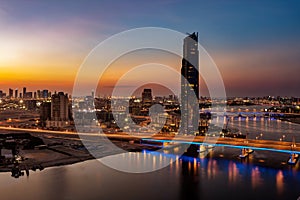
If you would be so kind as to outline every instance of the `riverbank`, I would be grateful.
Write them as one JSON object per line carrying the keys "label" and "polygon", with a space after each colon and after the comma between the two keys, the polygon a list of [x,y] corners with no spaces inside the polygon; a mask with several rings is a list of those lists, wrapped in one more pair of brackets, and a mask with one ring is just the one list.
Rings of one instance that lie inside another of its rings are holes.
{"label": "riverbank", "polygon": [[[12,172],[12,176],[16,178],[23,176],[25,171],[28,177],[30,171],[42,170],[49,167],[68,165],[92,159],[104,157],[130,151],[141,151],[144,149],[151,150],[155,150],[157,147],[150,147],[129,141],[111,140],[113,144],[120,148],[112,148],[111,143],[106,141],[96,140],[89,140],[89,142],[85,144],[85,147],[82,143],[82,139],[75,135],[70,136],[70,135],[57,136],[53,134],[49,133],[50,134],[33,134],[43,140],[45,145],[40,145],[33,149],[18,149],[17,159],[10,156],[10,150],[6,150],[6,155],[2,155],[7,158],[0,163],[0,172]],[[93,155],[88,151],[93,148]],[[89,150],[86,149],[86,146],[89,146]]]}
{"label": "riverbank", "polygon": [[[101,140],[91,140],[83,146],[82,139],[85,139],[74,135],[63,135],[59,136],[51,133],[47,134],[43,133],[44,134],[31,133],[40,138],[45,142],[45,147],[33,149],[21,149],[19,155],[24,159],[14,163],[0,165],[0,172],[10,172],[14,169],[21,171],[25,171],[28,176],[30,171],[42,170],[49,167],[68,165],[96,158],[85,148],[92,149],[98,159],[99,158],[126,152],[139,152],[143,150],[154,151],[160,147],[154,145],[150,146],[145,144],[135,143],[133,141],[119,140],[111,140],[112,143],[121,148],[111,148],[112,146],[106,142],[101,142]],[[209,160],[214,159],[225,159],[229,161],[245,163],[245,166],[254,165],[278,169],[287,169],[300,170],[299,163],[294,166],[287,165],[287,161],[289,157],[289,153],[282,153],[266,151],[255,151],[246,158],[242,160],[239,156],[241,150],[237,148],[214,147],[212,151],[201,153],[197,157],[197,158]]]}
{"label": "riverbank", "polygon": [[281,121],[285,121],[297,124],[300,124],[300,116],[297,112],[297,114],[284,114],[284,112],[282,116],[275,116],[275,118],[281,120]]}
{"label": "riverbank", "polygon": [[[245,166],[259,166],[268,168],[298,171],[300,170],[299,162],[294,166],[288,164],[287,161],[290,155],[286,153],[282,153],[263,151],[255,151],[246,158],[240,158],[239,156],[241,152],[240,149],[230,148],[216,147],[211,150],[206,151],[208,152],[203,152],[198,155],[197,159],[204,160],[208,162],[214,160],[227,161],[225,162],[231,161],[237,163],[241,163]],[[73,150],[67,149],[63,150],[61,146],[58,152],[47,149],[43,150],[28,150],[23,152],[27,159],[23,162],[18,165],[18,167],[21,171],[27,169],[32,171],[41,170],[45,169],[45,168],[61,166],[74,164],[89,160],[96,159],[87,152],[87,150]],[[102,151],[100,156],[97,159],[104,157],[121,153],[124,152],[120,150],[118,151]],[[14,166],[10,165],[12,166],[0,167],[0,172],[10,172]],[[194,159],[193,157],[186,157],[188,160],[182,159],[188,162]],[[69,155],[63,154],[66,150]],[[163,157],[166,154],[162,154]]]}
{"label": "riverbank", "polygon": [[297,124],[300,124],[300,117],[296,118],[280,118],[281,121],[285,121]]}

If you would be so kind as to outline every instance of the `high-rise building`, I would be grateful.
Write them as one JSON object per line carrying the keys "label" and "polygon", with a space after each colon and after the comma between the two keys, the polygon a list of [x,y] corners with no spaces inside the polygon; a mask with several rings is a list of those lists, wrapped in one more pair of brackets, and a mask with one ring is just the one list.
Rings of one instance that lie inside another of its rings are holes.
{"label": "high-rise building", "polygon": [[26,92],[26,87],[23,87],[23,98],[26,98],[26,94],[27,90]]}
{"label": "high-rise building", "polygon": [[42,92],[42,98],[47,99],[48,98],[48,94],[49,94],[48,90],[44,89]]}
{"label": "high-rise building", "polygon": [[40,94],[42,94],[40,90],[37,90],[37,98],[40,99],[42,95]]}
{"label": "high-rise building", "polygon": [[18,98],[18,89],[15,89],[15,98]]}
{"label": "high-rise building", "polygon": [[40,106],[40,118],[41,124],[42,126],[46,126],[46,121],[51,119],[51,102],[49,101],[44,101],[46,102],[42,102],[42,104]]}
{"label": "high-rise building", "polygon": [[68,111],[68,106],[69,102],[68,95],[63,93],[64,92],[60,92],[52,95],[51,102],[51,120],[60,121],[64,121],[69,120]]}
{"label": "high-rise building", "polygon": [[199,97],[199,62],[198,39],[198,33],[195,32],[184,38],[183,51],[183,55],[181,73],[181,113],[182,117],[181,126],[181,134],[194,134],[198,131],[199,119],[199,105],[198,101]]}
{"label": "high-rise building", "polygon": [[9,98],[12,98],[13,96],[13,89],[9,88]]}
{"label": "high-rise building", "polygon": [[69,99],[67,94],[65,94],[62,92],[57,93],[55,92],[56,93],[52,95],[51,100],[51,115],[50,120],[47,121],[47,126],[50,127],[63,127],[69,125],[69,118],[70,120],[69,111]]}
{"label": "high-rise building", "polygon": [[152,104],[153,99],[152,96],[152,91],[151,89],[147,89],[145,88],[142,94],[142,100],[143,106],[148,107],[150,107]]}

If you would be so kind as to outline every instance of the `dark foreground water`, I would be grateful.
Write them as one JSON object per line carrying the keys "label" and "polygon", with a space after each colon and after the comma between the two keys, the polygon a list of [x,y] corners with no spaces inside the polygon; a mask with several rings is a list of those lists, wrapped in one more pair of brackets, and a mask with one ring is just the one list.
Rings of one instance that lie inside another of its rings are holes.
{"label": "dark foreground water", "polygon": [[260,167],[224,159],[204,158],[201,162],[185,161],[178,161],[169,166],[158,171],[144,174],[130,174],[117,171],[107,167],[96,160],[92,160],[72,165],[49,168],[39,172],[31,173],[29,177],[22,177],[18,179],[11,178],[10,173],[0,173],[0,199],[10,200],[14,200],[18,199],[23,200],[35,199],[52,200],[79,200],[84,199],[88,200],[111,199],[140,199],[144,200],[149,199],[241,199],[270,199],[274,200],[279,199],[296,200],[300,195],[300,173],[292,169],[287,169],[283,170]]}

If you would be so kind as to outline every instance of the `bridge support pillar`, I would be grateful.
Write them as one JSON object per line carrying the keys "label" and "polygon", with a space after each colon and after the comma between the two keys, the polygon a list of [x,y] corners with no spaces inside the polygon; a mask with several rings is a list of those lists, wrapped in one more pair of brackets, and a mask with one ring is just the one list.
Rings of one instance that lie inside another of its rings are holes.
{"label": "bridge support pillar", "polygon": [[199,151],[198,151],[200,147],[200,145],[196,144],[192,144],[188,147],[187,151],[182,155],[185,155],[191,157],[195,157],[195,158],[199,156]]}
{"label": "bridge support pillar", "polygon": [[199,153],[205,152],[207,149],[207,147],[206,146],[202,144],[202,145],[199,146],[199,151],[198,149]]}

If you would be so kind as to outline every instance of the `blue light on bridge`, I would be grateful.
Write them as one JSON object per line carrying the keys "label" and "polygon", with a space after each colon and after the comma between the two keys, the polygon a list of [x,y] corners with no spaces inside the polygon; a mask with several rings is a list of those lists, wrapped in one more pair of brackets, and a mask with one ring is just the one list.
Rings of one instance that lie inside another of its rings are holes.
{"label": "blue light on bridge", "polygon": [[158,142],[173,142],[185,144],[205,145],[210,145],[223,147],[236,148],[240,149],[249,148],[254,150],[269,151],[277,152],[282,153],[289,153],[294,152],[292,153],[300,154],[300,152],[298,151],[285,150],[269,148],[261,147],[255,147],[247,146],[237,145],[219,144],[214,144],[206,143],[194,142],[182,141],[164,140],[154,139],[150,139],[146,138],[148,139],[141,139],[145,141]]}

